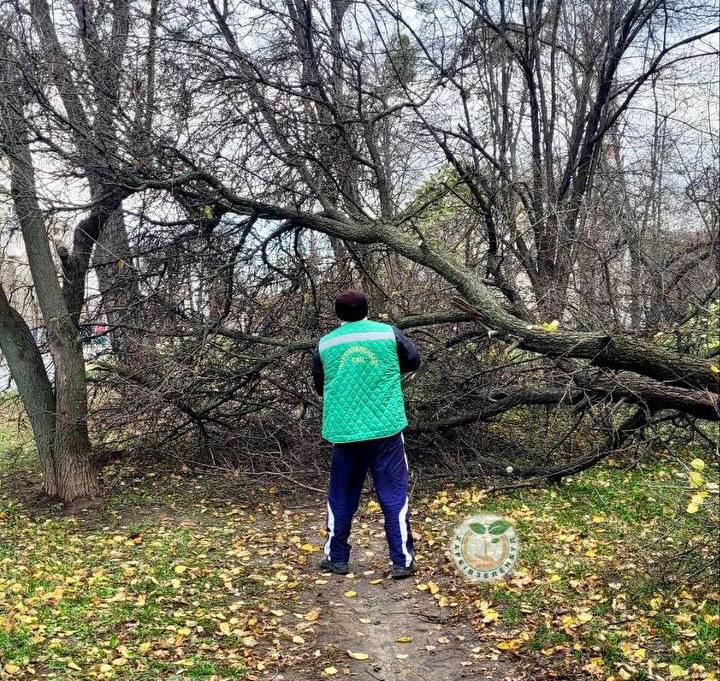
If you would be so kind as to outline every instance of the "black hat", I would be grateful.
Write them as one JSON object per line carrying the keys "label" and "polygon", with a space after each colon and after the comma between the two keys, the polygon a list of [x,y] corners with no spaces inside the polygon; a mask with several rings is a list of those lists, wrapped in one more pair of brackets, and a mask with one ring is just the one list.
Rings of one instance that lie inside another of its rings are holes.
{"label": "black hat", "polygon": [[368,316],[368,303],[366,297],[362,292],[351,290],[346,290],[338,295],[335,300],[335,308],[338,318],[343,321],[350,322],[361,320]]}

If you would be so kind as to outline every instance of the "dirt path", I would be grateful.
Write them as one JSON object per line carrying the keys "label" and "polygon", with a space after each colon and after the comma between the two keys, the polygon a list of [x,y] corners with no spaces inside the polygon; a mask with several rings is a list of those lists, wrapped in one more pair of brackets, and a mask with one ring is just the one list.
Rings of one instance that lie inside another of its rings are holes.
{"label": "dirt path", "polygon": [[[387,552],[381,517],[357,517],[352,536],[351,576],[319,575],[302,594],[300,601],[307,610],[315,609],[320,611],[307,642],[314,650],[301,663],[276,678],[291,681],[316,681],[323,678],[354,679],[361,681],[516,681],[524,677],[507,662],[486,659],[487,644],[480,644],[470,624],[454,618],[452,608],[440,608],[429,592],[417,590],[417,579],[391,580],[387,566]],[[321,538],[324,520],[319,512],[309,529]],[[366,660],[353,660],[347,651],[368,655]],[[338,672],[332,675],[333,666]]]}

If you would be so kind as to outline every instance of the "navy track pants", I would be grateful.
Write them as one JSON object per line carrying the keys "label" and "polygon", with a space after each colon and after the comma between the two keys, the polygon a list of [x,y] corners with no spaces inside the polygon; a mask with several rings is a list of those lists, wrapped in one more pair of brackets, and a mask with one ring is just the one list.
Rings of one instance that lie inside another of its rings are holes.
{"label": "navy track pants", "polygon": [[334,561],[348,562],[351,548],[348,543],[353,517],[358,507],[363,485],[368,469],[371,471],[378,500],[384,515],[385,531],[392,563],[399,566],[409,566],[414,558],[413,543],[408,515],[408,486],[409,474],[402,433],[379,439],[333,445],[327,509],[328,516],[327,523],[328,537],[324,548],[326,557]]}

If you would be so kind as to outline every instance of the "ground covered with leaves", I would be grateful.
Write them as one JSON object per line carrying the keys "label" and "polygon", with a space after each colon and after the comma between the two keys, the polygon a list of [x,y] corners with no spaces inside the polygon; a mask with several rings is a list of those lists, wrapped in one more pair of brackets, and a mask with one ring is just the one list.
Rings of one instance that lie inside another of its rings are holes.
{"label": "ground covered with leaves", "polygon": [[[109,495],[102,507],[68,514],[56,506],[40,505],[35,497],[37,478],[28,449],[17,445],[15,436],[0,430],[0,676],[11,679],[220,679],[421,678],[409,669],[446,667],[447,679],[715,679],[720,626],[716,555],[717,523],[717,470],[695,457],[661,457],[637,466],[614,460],[552,488],[488,491],[480,486],[415,487],[413,517],[420,572],[399,587],[386,578],[381,511],[370,495],[364,495],[353,541],[356,572],[348,578],[316,574],[324,520],[324,502],[318,495],[301,496],[273,487],[249,486],[241,477],[186,475],[119,462],[103,471]],[[509,582],[477,586],[462,579],[445,557],[452,529],[468,512],[501,512],[515,523],[522,543],[519,567]],[[382,656],[372,626],[384,636]]]}
{"label": "ground covered with leaves", "polygon": [[[446,542],[447,519],[459,518],[476,509],[503,514],[516,524],[522,543],[519,567],[509,581],[479,587],[459,584],[451,568],[436,561],[436,579],[449,606],[456,601],[473,621],[481,637],[499,652],[523,661],[534,658],[534,665],[552,677],[608,679],[716,679],[719,662],[720,620],[717,555],[717,483],[706,485],[713,491],[699,496],[700,478],[692,467],[680,472],[661,462],[629,470],[620,462],[610,462],[551,489],[536,489],[489,495],[480,488],[444,489],[427,500],[428,512],[418,530],[427,545],[441,546]],[[702,503],[696,510],[694,500]]]}

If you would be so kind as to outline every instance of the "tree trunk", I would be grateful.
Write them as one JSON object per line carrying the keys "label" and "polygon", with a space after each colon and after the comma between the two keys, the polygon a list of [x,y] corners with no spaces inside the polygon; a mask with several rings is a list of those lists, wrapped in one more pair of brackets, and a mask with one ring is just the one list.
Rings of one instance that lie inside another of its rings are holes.
{"label": "tree trunk", "polygon": [[144,327],[141,298],[136,277],[132,265],[132,256],[121,208],[114,211],[103,227],[93,255],[93,261],[97,275],[101,297],[101,309],[110,328],[109,334],[113,350],[123,362],[128,362],[132,356],[134,362],[141,360],[143,347],[146,340],[142,331]]}
{"label": "tree trunk", "polygon": [[[87,427],[87,398],[85,380],[85,367],[78,330],[68,310],[53,259],[42,213],[38,204],[35,177],[20,93],[14,86],[15,73],[7,66],[3,76],[7,76],[3,94],[6,104],[0,111],[2,128],[2,148],[9,162],[11,182],[11,194],[24,241],[29,265],[38,300],[46,327],[55,371],[55,427],[52,453],[54,457],[57,496],[68,502],[99,495],[99,488],[90,457],[91,450]],[[25,404],[28,412],[36,411],[34,387],[28,386],[30,402]]]}
{"label": "tree trunk", "polygon": [[27,325],[19,313],[10,305],[4,290],[0,286],[0,349],[6,359],[20,396],[28,414],[36,445],[43,476],[43,489],[51,498],[58,495],[56,463],[54,453],[55,413],[55,397],[43,363],[41,354]]}
{"label": "tree trunk", "polygon": [[99,496],[99,489],[94,468],[91,461],[91,448],[87,427],[87,398],[85,378],[85,367],[79,334],[68,313],[65,318],[48,326],[48,335],[55,365],[56,401],[55,455],[59,496],[67,502]]}

